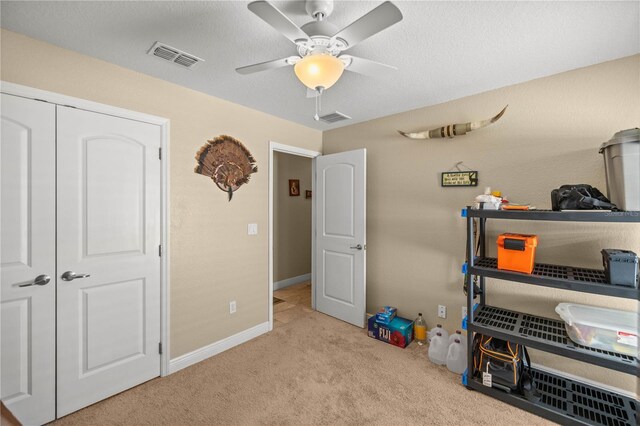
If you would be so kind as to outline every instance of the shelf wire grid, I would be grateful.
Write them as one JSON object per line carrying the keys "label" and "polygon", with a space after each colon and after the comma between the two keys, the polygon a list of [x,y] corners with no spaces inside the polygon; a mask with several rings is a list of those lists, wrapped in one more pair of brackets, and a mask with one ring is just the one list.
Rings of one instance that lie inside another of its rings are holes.
{"label": "shelf wire grid", "polygon": [[565,415],[590,424],[613,426],[630,426],[637,425],[636,403],[633,399],[579,382],[534,369],[533,374],[536,385],[542,396],[539,405],[548,407]]}
{"label": "shelf wire grid", "polygon": [[[533,271],[530,275],[570,281],[585,282],[603,284],[608,284],[603,270],[567,266],[536,263]],[[485,257],[476,259],[474,266],[482,268],[497,269],[497,259]]]}
{"label": "shelf wire grid", "polygon": [[566,347],[574,350],[603,358],[613,359],[618,362],[634,365],[637,369],[637,360],[632,356],[615,352],[584,346],[571,341],[566,332],[565,323],[561,321],[508,310],[503,308],[484,305],[479,307],[474,313],[474,324],[533,340],[550,345]]}

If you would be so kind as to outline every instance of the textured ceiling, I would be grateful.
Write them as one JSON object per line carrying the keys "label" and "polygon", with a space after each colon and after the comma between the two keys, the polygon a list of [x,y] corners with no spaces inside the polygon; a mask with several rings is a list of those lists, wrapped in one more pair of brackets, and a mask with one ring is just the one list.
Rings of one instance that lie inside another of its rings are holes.
{"label": "textured ceiling", "polygon": [[[330,125],[313,121],[314,101],[306,98],[305,88],[296,80],[291,67],[243,76],[234,71],[235,67],[295,55],[295,46],[247,9],[247,2],[145,2],[141,1],[109,2],[2,2],[1,6],[1,27],[69,49],[318,129],[325,130],[445,101],[634,54],[640,52],[640,2],[395,2],[404,15],[404,20],[348,50],[350,54],[394,65],[400,68],[393,78],[379,79],[346,72],[337,84],[323,95],[323,112],[341,111],[354,119]],[[145,54],[156,40],[206,59],[192,71]],[[336,1],[334,13],[327,19],[341,28],[381,3],[366,1]],[[300,26],[311,20],[305,12],[303,2],[273,1],[275,5]]]}

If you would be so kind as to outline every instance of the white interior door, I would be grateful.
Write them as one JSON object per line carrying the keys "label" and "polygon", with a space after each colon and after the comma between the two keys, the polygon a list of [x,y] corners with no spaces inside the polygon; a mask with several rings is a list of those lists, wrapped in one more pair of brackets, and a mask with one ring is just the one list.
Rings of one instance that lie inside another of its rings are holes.
{"label": "white interior door", "polygon": [[65,107],[58,107],[57,150],[57,210],[58,333],[57,338],[57,405],[59,417],[160,375],[159,343],[160,339],[160,164],[158,155],[161,139],[161,128],[156,125]]}
{"label": "white interior door", "polygon": [[0,348],[0,388],[2,401],[23,424],[43,424],[55,419],[55,183],[55,105],[3,94],[1,98],[0,201],[0,312]]}
{"label": "white interior door", "polygon": [[317,310],[360,327],[365,326],[366,296],[366,149],[316,157],[315,175],[316,208],[315,221],[316,236],[314,249],[316,278],[315,283],[315,301]]}

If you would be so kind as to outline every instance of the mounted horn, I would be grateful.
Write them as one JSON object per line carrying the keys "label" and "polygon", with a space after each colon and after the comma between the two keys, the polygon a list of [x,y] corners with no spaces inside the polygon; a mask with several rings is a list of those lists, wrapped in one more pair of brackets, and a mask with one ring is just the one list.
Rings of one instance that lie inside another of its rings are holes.
{"label": "mounted horn", "polygon": [[508,106],[507,104],[497,115],[490,119],[480,121],[461,124],[453,124],[430,130],[418,132],[409,133],[398,130],[399,133],[407,138],[416,139],[452,138],[456,136],[463,135],[471,131],[485,127],[497,121],[501,118]]}

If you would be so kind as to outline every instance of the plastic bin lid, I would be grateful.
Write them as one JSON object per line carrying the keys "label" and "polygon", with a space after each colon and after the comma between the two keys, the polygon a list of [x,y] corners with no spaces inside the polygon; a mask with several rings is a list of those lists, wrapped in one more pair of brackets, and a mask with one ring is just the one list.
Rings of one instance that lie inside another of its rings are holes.
{"label": "plastic bin lid", "polygon": [[619,144],[633,142],[640,143],[640,128],[629,129],[620,131],[614,134],[614,136],[608,141],[603,143],[599,149],[599,153],[603,153],[605,149],[609,146]]}
{"label": "plastic bin lid", "polygon": [[638,334],[637,317],[637,313],[578,304],[568,303],[559,303],[555,310],[566,323],[570,326],[576,324],[599,328]]}

